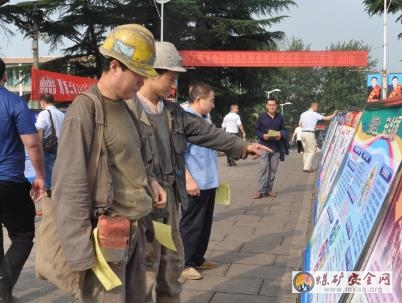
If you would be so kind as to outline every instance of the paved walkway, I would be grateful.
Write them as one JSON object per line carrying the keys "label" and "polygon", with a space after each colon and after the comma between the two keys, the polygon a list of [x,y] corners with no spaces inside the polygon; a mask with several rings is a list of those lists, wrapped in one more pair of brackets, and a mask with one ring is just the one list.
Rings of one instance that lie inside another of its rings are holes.
{"label": "paved walkway", "polygon": [[[184,281],[183,303],[270,303],[295,302],[297,297],[291,293],[291,272],[299,269],[302,263],[301,255],[307,240],[307,233],[312,224],[311,215],[312,207],[311,198],[314,179],[314,174],[306,174],[302,172],[301,157],[293,151],[286,161],[280,163],[274,188],[278,193],[278,197],[253,200],[252,197],[255,192],[256,174],[259,162],[250,159],[239,161],[237,167],[226,167],[226,157],[219,158],[221,179],[231,184],[232,202],[230,206],[216,205],[212,234],[207,257],[219,263],[219,268],[204,271],[205,279],[197,281]],[[47,282],[36,280],[34,273],[34,249],[14,290],[15,303],[48,303],[52,302],[63,303],[71,302],[70,298]]]}

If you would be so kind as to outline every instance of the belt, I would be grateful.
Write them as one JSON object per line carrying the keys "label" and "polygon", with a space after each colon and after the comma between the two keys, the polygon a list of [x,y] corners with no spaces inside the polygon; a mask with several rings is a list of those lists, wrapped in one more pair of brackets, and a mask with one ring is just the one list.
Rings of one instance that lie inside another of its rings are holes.
{"label": "belt", "polygon": [[315,131],[309,130],[302,130],[302,132],[306,132],[315,133]]}

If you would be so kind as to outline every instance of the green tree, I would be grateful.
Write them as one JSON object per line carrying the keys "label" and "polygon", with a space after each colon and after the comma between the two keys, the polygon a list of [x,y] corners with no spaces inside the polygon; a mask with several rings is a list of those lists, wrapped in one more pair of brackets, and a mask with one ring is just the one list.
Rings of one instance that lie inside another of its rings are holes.
{"label": "green tree", "polygon": [[[280,12],[287,9],[295,2],[291,0],[256,0],[218,1],[174,0],[165,5],[165,23],[166,27],[165,40],[172,42],[180,49],[269,49],[284,36],[284,32],[269,32],[268,28],[282,20],[286,16],[279,16]],[[40,21],[40,31],[48,33],[53,48],[60,47],[66,41],[72,45],[64,49],[65,56],[48,65],[49,69],[64,71],[69,67],[70,72],[93,76],[101,73],[99,66],[100,55],[98,51],[98,46],[110,29],[120,24],[131,23],[135,22],[144,25],[152,31],[156,38],[160,35],[160,20],[157,12],[159,8],[153,0],[146,1],[140,0],[129,1],[101,0],[72,0],[68,1],[54,0],[43,0],[37,2],[37,6],[43,11],[43,17]],[[187,85],[191,78],[207,79],[212,83],[225,90],[231,90],[223,86],[228,83],[235,86],[242,82],[243,87],[248,88],[250,79],[255,77],[255,72],[248,71],[240,77],[240,72],[222,69],[199,69],[188,73],[183,79],[183,85]],[[255,18],[263,15],[268,18]]]}
{"label": "green tree", "polygon": [[8,0],[0,0],[0,28],[3,32],[6,37],[14,34],[9,28],[10,24],[16,25],[22,32],[28,30],[28,25],[26,21],[28,13],[26,10],[19,6],[15,5],[7,5]]}
{"label": "green tree", "polygon": [[[363,69],[339,68],[321,68],[321,83],[322,95],[321,99],[322,103],[321,110],[325,113],[329,113],[336,109],[342,109],[347,110],[353,108],[362,108],[366,102],[367,98],[367,70],[373,70],[377,63],[377,61],[369,58],[369,65]],[[360,41],[351,40],[351,41],[342,43],[332,44],[328,49],[332,51],[337,50],[365,50],[369,51],[369,46]]]}
{"label": "green tree", "polygon": [[[363,0],[363,4],[365,5],[366,9],[366,10],[370,16],[377,15],[382,15],[384,12],[384,1],[386,4],[388,13],[397,14],[399,14],[399,16],[396,20],[396,22],[398,22],[402,24],[402,0]],[[402,38],[402,32],[398,34],[398,38]]]}

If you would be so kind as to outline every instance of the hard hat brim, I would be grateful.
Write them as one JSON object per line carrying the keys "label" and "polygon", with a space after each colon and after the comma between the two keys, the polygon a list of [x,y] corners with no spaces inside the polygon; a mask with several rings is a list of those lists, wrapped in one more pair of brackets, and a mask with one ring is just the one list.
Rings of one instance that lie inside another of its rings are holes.
{"label": "hard hat brim", "polygon": [[158,76],[158,75],[154,68],[146,69],[137,68],[125,65],[129,70],[144,77],[149,77],[154,78]]}
{"label": "hard hat brim", "polygon": [[158,66],[154,66],[154,68],[159,69],[167,70],[177,72],[186,72],[188,71],[184,68],[179,66],[174,67],[168,66],[170,67]]}

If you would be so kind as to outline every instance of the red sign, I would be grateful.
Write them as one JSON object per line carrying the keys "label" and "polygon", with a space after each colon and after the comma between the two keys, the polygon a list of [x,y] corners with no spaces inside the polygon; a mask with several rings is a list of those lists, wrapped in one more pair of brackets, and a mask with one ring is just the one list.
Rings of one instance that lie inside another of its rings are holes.
{"label": "red sign", "polygon": [[179,52],[183,59],[183,65],[189,67],[214,67],[212,66],[221,67],[364,67],[368,65],[368,51],[210,51],[186,50]]}
{"label": "red sign", "polygon": [[52,95],[56,101],[62,102],[67,101],[73,101],[75,96],[86,90],[91,86],[97,82],[97,79],[75,76],[59,73],[44,71],[45,70],[32,69],[31,75],[32,79],[31,100],[39,100],[41,95],[44,93],[48,93]]}

